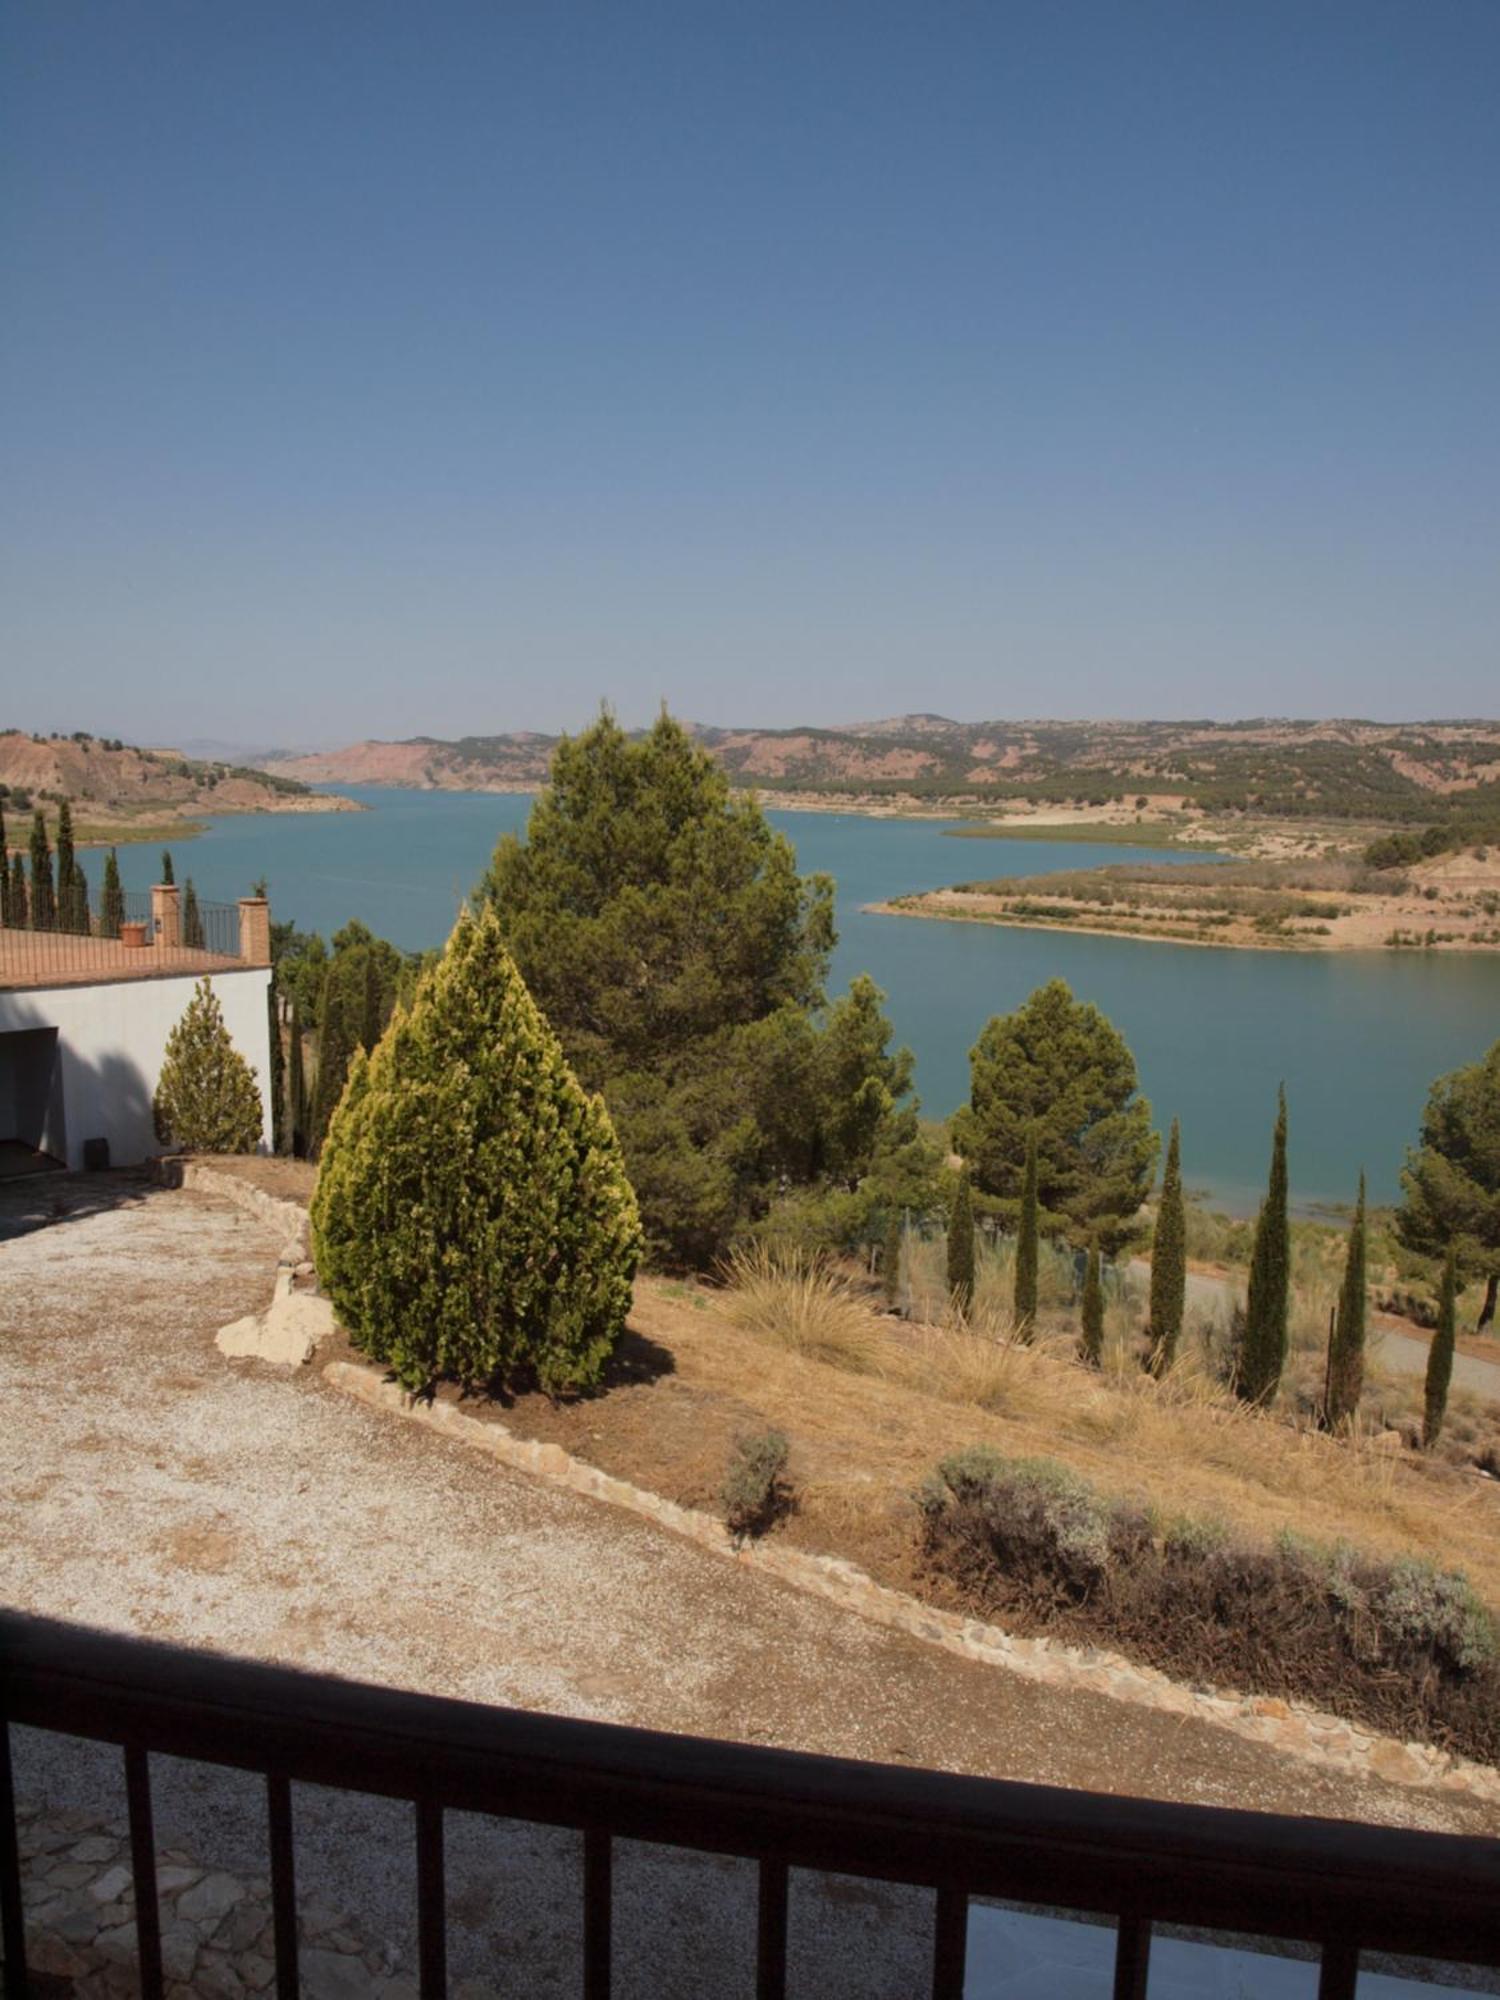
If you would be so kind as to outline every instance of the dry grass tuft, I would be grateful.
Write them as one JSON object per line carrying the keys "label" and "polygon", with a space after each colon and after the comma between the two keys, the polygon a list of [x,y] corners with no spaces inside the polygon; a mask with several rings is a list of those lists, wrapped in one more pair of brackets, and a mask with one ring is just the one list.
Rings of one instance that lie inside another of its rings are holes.
{"label": "dry grass tuft", "polygon": [[886,1339],[857,1284],[827,1259],[796,1247],[757,1243],[735,1251],[728,1262],[722,1311],[735,1327],[806,1358],[854,1373],[878,1373],[885,1359]]}

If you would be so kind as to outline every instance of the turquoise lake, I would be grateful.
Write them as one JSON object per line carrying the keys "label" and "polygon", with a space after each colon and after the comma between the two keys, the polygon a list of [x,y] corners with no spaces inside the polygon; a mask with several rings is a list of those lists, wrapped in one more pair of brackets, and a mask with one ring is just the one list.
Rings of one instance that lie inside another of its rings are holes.
{"label": "turquoise lake", "polygon": [[[1413,1141],[1431,1078],[1480,1056],[1500,1034],[1500,957],[1381,953],[1307,954],[1211,949],[865,914],[864,903],[991,873],[1035,873],[1135,857],[1139,850],[1039,842],[960,843],[943,837],[942,823],[779,811],[770,815],[795,843],[802,869],[828,871],[838,883],[839,941],[833,990],[867,969],[886,992],[897,1035],[917,1056],[917,1087],[927,1113],[946,1115],[968,1094],[968,1052],[988,1015],[1009,1010],[1053,975],[1104,1010],[1127,1037],[1158,1120],[1182,1119],[1185,1179],[1227,1207],[1248,1213],[1263,1185],[1278,1080],[1289,1089],[1293,1191],[1300,1205],[1349,1201],[1362,1166],[1377,1201],[1395,1198],[1404,1148]],[[176,873],[209,900],[233,900],[264,875],[276,917],[329,934],[353,916],[406,949],[438,945],[501,832],[524,829],[529,797],[367,789],[351,793],[371,809],[355,814],[224,817],[176,849]],[[118,852],[125,887],[143,889],[157,876],[157,849],[127,845]],[[97,889],[101,857],[91,852],[85,861]]]}

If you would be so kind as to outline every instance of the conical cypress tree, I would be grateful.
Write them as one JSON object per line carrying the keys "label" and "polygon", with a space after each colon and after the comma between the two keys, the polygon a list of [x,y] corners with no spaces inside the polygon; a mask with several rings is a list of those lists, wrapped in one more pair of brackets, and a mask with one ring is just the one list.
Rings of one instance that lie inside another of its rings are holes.
{"label": "conical cypress tree", "polygon": [[1015,1266],[1013,1308],[1017,1331],[1022,1339],[1030,1340],[1034,1328],[1038,1304],[1039,1217],[1038,1212],[1038,1166],[1036,1137],[1033,1130],[1028,1136],[1019,1212]]}
{"label": "conical cypress tree", "polygon": [[11,924],[10,893],[10,867],[6,835],[3,799],[0,799],[0,927],[7,927]]}
{"label": "conical cypress tree", "polygon": [[354,1054],[361,1046],[361,1037],[366,1019],[366,968],[361,955],[353,952],[331,959],[323,977],[320,1001],[316,1072],[313,1087],[308,1150],[317,1157],[346,1082]]}
{"label": "conical cypress tree", "polygon": [[1081,1304],[1081,1357],[1089,1365],[1098,1369],[1102,1361],[1104,1330],[1104,1301],[1100,1252],[1096,1243],[1090,1243],[1087,1256]]}
{"label": "conical cypress tree", "polygon": [[888,1309],[895,1310],[899,1303],[903,1230],[901,1213],[893,1206],[887,1214],[881,1252],[881,1273],[883,1294]]}
{"label": "conical cypress tree", "polygon": [[1243,1400],[1265,1407],[1276,1396],[1287,1352],[1290,1261],[1287,1162],[1287,1117],[1284,1087],[1280,1091],[1268,1190],[1256,1223],[1249,1278],[1245,1328],[1236,1379],[1236,1391]]}
{"label": "conical cypress tree", "polygon": [[272,1113],[273,1150],[280,1155],[288,1150],[286,1110],[285,1065],[283,1037],[282,1004],[273,978],[267,992],[269,1053],[268,1099]]}
{"label": "conical cypress tree", "polygon": [[1178,1120],[1173,1119],[1151,1251],[1149,1309],[1150,1369],[1160,1377],[1173,1365],[1183,1322],[1186,1296],[1186,1221],[1180,1166],[1180,1140]]}
{"label": "conical cypress tree", "polygon": [[175,876],[172,856],[170,850],[163,849],[161,856],[161,884],[167,886],[175,885]]}
{"label": "conical cypress tree", "polygon": [[170,1034],[152,1108],[159,1140],[196,1151],[238,1153],[255,1152],[262,1138],[263,1108],[253,1069],[233,1045],[208,978],[199,981],[187,1009]]}
{"label": "conical cypress tree", "polygon": [[291,1011],[287,1077],[287,1126],[292,1156],[300,1159],[307,1157],[309,1112],[305,1079],[303,1029],[299,1004],[294,997]]}
{"label": "conical cypress tree", "polygon": [[12,858],[10,868],[9,913],[8,921],[14,928],[27,928],[29,923],[29,903],[24,860],[18,851]]}
{"label": "conical cypress tree", "polygon": [[1456,1318],[1458,1287],[1456,1247],[1450,1243],[1444,1262],[1439,1297],[1437,1325],[1430,1348],[1426,1374],[1423,1443],[1425,1449],[1433,1449],[1442,1429],[1451,1379],[1456,1338]]}
{"label": "conical cypress tree", "polygon": [[70,803],[66,798],[59,804],[56,844],[56,892],[58,929],[74,933],[78,928],[77,917],[76,864]]}
{"label": "conical cypress tree", "polygon": [[204,931],[193,879],[189,875],[184,888],[181,932],[183,946],[198,950],[204,948]]}
{"label": "conical cypress tree", "polygon": [[1328,1359],[1326,1420],[1331,1429],[1348,1424],[1357,1412],[1363,1387],[1367,1315],[1367,1231],[1365,1178],[1361,1173],[1358,1199],[1348,1238],[1345,1271],[1330,1339]]}
{"label": "conical cypress tree", "polygon": [[549,1393],[589,1386],[598,1378],[624,1327],[641,1239],[636,1205],[603,1100],[583,1092],[506,950],[498,916],[462,914],[438,965],[423,977],[409,1011],[398,1015],[371,1056],[358,1052],[329,1130],[311,1210],[318,1273],[354,1343],[415,1391],[443,1378],[488,1385],[533,1373]]}
{"label": "conical cypress tree", "polygon": [[30,841],[31,889],[30,896],[30,911],[31,927],[36,930],[54,930],[57,923],[57,911],[52,868],[52,859],[43,812],[38,808],[34,810]]}
{"label": "conical cypress tree", "polygon": [[118,938],[124,914],[124,898],[120,880],[116,851],[112,847],[105,861],[101,893],[99,935],[108,938]]}
{"label": "conical cypress tree", "polygon": [[947,1237],[947,1285],[950,1296],[962,1313],[967,1314],[972,1310],[975,1281],[975,1257],[974,1220],[969,1172],[967,1166],[960,1169],[954,1196]]}

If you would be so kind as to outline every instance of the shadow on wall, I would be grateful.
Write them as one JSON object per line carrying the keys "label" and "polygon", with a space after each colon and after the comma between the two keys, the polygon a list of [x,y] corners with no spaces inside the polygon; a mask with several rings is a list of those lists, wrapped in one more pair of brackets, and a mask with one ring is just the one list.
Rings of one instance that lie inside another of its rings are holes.
{"label": "shadow on wall", "polygon": [[0,1013],[0,1122],[13,1129],[0,1130],[0,1137],[17,1138],[75,1169],[85,1165],[85,1149],[91,1139],[107,1141],[111,1166],[135,1164],[149,1156],[156,1148],[151,1086],[140,1064],[129,1054],[114,1050],[94,1057],[81,1048],[71,1031],[31,1001],[6,995]]}

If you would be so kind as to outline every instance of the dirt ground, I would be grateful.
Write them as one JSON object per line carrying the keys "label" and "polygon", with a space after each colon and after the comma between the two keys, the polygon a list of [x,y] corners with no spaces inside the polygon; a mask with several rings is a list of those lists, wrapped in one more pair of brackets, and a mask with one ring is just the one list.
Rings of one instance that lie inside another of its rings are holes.
{"label": "dirt ground", "polygon": [[[266,1302],[281,1236],[216,1197],[115,1175],[0,1190],[0,1388],[11,1416],[0,1510],[0,1589],[8,1603],[80,1622],[436,1692],[690,1732],[1114,1791],[1467,1831],[1500,1831],[1500,1816],[1471,1801],[1335,1777],[1208,1727],[1083,1694],[1043,1689],[867,1625],[601,1505],[524,1481],[451,1442],[340,1398],[311,1369],[293,1377],[220,1357],[211,1340],[217,1326]],[[530,1993],[573,1990],[575,1854],[566,1837],[478,1823],[453,1830],[454,1976],[525,1951]],[[629,1855],[620,1925],[623,1994],[736,1992],[727,1964],[717,1984],[703,1971],[751,1919],[747,1871],[641,1849]],[[809,1992],[901,1995],[916,1989],[929,1946],[924,1899],[855,1884],[808,1890],[796,1936]],[[410,1949],[410,1830],[402,1816],[372,1803],[307,1793],[298,1806],[308,1888],[349,1909],[404,1952]],[[178,1766],[161,1770],[161,1836],[229,1868],[264,1864],[260,1794],[225,1775]],[[52,1802],[118,1810],[116,1760],[26,1732],[19,1750],[21,1790]],[[694,1400],[642,1351],[643,1385],[662,1419]]]}

